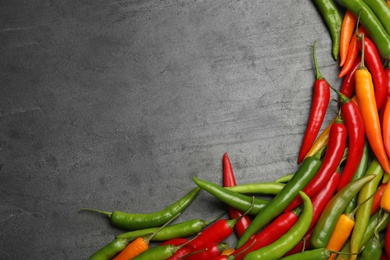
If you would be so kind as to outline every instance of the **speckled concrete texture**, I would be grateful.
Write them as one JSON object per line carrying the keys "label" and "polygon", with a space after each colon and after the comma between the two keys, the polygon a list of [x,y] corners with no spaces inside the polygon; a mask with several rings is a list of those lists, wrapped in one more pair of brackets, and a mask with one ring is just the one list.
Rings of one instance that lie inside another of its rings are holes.
{"label": "speckled concrete texture", "polygon": [[[179,1],[124,0],[116,1],[28,0],[2,0],[0,4],[0,242],[0,259],[85,259],[123,231],[112,227],[105,216],[79,211],[82,207],[143,213],[160,210],[178,199],[195,186],[192,180],[194,176],[220,184],[222,180],[222,155],[228,152],[238,183],[273,180],[297,169],[296,159],[308,116],[315,75],[312,60],[313,43],[317,40],[317,55],[322,74],[335,86],[339,86],[338,65],[331,56],[331,40],[325,24],[311,1],[257,1],[249,0]],[[211,219],[223,213],[226,207],[206,192],[201,192],[193,203],[175,222],[194,218]],[[337,110],[336,105],[330,107],[326,122],[333,118]],[[236,240],[233,234],[227,241],[233,246]]]}

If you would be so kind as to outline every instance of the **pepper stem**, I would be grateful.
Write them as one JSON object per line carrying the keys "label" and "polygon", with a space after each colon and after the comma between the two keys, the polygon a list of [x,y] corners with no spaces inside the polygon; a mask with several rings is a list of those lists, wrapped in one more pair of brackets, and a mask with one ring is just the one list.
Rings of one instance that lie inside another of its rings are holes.
{"label": "pepper stem", "polygon": [[316,76],[317,81],[319,79],[323,79],[323,77],[320,72],[318,65],[316,54],[316,42],[315,40],[313,47],[313,60],[315,68]]}
{"label": "pepper stem", "polygon": [[181,214],[182,213],[179,213],[177,214],[170,219],[155,231],[154,232],[150,234],[145,236],[144,238],[145,242],[149,243],[150,240],[159,232],[169,224]]}
{"label": "pepper stem", "polygon": [[107,217],[111,218],[112,214],[112,212],[98,210],[90,208],[81,208],[80,211],[88,211],[97,213],[106,215]]}

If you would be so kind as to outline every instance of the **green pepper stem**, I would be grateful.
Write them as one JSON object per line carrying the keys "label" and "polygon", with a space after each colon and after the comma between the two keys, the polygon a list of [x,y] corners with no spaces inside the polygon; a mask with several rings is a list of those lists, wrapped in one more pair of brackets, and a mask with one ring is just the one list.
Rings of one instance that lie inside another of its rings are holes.
{"label": "green pepper stem", "polygon": [[81,208],[80,211],[89,211],[105,215],[110,218],[111,218],[112,214],[112,212],[104,211],[99,210],[90,208]]}
{"label": "green pepper stem", "polygon": [[323,77],[320,72],[318,65],[316,54],[316,42],[315,40],[313,47],[313,58],[315,69],[316,74],[316,78],[317,80],[322,79],[323,79]]}

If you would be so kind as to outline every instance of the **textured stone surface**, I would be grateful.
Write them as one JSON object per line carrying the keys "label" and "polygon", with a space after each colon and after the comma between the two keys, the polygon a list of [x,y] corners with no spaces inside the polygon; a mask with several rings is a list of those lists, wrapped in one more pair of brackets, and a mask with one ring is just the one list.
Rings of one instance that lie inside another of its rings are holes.
{"label": "textured stone surface", "polygon": [[[335,86],[339,86],[338,65],[331,55],[331,41],[326,27],[311,1],[246,1],[242,0],[188,1],[138,1],[6,0],[0,2],[0,91],[0,225],[1,259],[84,259],[109,242],[122,231],[112,227],[104,216],[78,211],[83,207],[143,213],[160,210],[178,199],[194,187],[192,175],[217,183],[222,181],[222,154],[228,152],[238,183],[269,181],[297,170],[296,159],[308,116],[314,78],[312,59],[312,44],[317,40],[317,54],[322,74]],[[202,192],[177,221],[193,218],[210,219],[221,214],[226,208],[206,192]],[[326,122],[335,116],[337,108],[332,103]],[[236,239],[233,235],[227,240],[233,247]]]}

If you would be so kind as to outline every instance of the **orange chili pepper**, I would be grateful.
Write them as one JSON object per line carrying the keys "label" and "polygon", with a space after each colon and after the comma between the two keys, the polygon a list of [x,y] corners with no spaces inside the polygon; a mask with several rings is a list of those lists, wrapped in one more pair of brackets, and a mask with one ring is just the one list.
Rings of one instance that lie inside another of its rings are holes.
{"label": "orange chili pepper", "polygon": [[349,10],[346,10],[345,14],[344,15],[340,33],[340,66],[343,66],[346,60],[348,52],[349,47],[356,24],[357,20],[356,16]]}
{"label": "orange chili pepper", "polygon": [[357,102],[363,118],[366,134],[369,143],[371,147],[373,152],[386,173],[390,175],[390,166],[389,159],[386,152],[383,141],[382,135],[382,131],[375,99],[375,95],[373,83],[372,79],[371,74],[368,70],[364,65],[364,34],[362,34],[362,53],[361,66],[356,70],[355,75],[356,84],[355,89],[357,100]]}
{"label": "orange chili pepper", "polygon": [[305,157],[305,158],[309,157],[314,156],[322,149],[326,146],[328,142],[330,129],[332,125],[335,121],[337,117],[337,115],[322,132],[313,144],[308,152]]}
{"label": "orange chili pepper", "polygon": [[383,112],[382,122],[382,126],[383,138],[384,146],[388,156],[390,156],[390,99],[387,99]]}
{"label": "orange chili pepper", "polygon": [[[331,235],[330,239],[326,248],[329,250],[334,251],[340,251],[341,247],[344,245],[350,234],[351,233],[355,223],[354,219],[347,214],[341,214],[339,218]],[[334,259],[335,255],[333,252],[329,258],[329,260]]]}
{"label": "orange chili pepper", "polygon": [[382,183],[378,188],[376,192],[375,193],[372,204],[371,212],[370,216],[374,215],[380,207],[381,198],[382,198],[384,191],[387,185],[387,183]]}
{"label": "orange chili pepper", "polygon": [[384,190],[382,196],[380,203],[380,207],[386,211],[386,212],[390,212],[390,185],[387,185]]}

